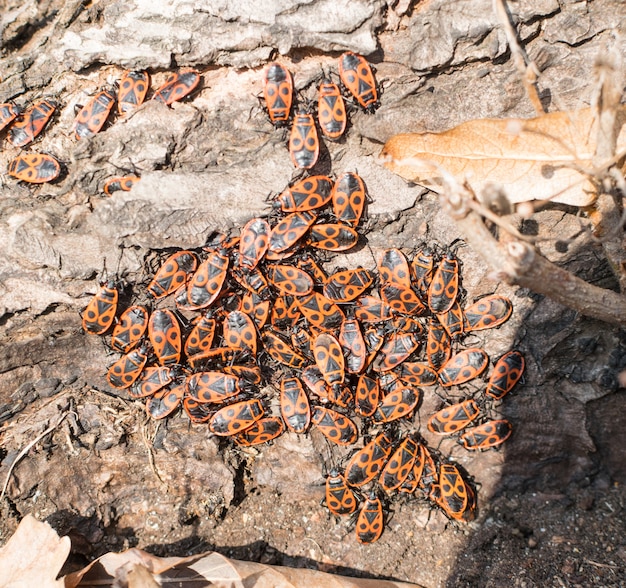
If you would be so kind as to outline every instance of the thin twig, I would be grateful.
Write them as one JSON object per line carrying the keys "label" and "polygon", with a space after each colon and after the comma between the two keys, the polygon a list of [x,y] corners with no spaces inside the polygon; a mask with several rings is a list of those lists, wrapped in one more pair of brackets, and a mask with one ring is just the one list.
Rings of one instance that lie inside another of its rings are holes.
{"label": "thin twig", "polygon": [[518,41],[517,34],[510,20],[510,13],[506,5],[505,0],[493,0],[494,11],[503,29],[516,66],[523,80],[527,94],[537,114],[544,114],[545,110],[540,100],[536,82],[539,76],[539,72],[534,62],[530,60],[527,54]]}
{"label": "thin twig", "polygon": [[73,414],[77,416],[75,412],[71,411],[66,411],[60,418],[56,424],[50,426],[26,446],[22,449],[13,462],[10,467],[5,480],[2,491],[0,494],[0,502],[4,499],[12,473],[18,462],[27,455],[31,448],[44,438],[47,435],[59,426],[62,422],[69,414]]}
{"label": "thin twig", "polygon": [[585,562],[591,565],[602,568],[613,569],[619,569],[619,566],[614,564],[606,564],[598,562],[596,562],[587,558],[585,558]]}
{"label": "thin twig", "polygon": [[615,171],[617,138],[624,122],[620,107],[623,83],[622,63],[620,54],[613,45],[608,51],[597,58],[595,66],[597,79],[597,88],[592,100],[597,134],[596,149],[593,159],[594,168],[604,168],[604,172],[595,178],[598,194],[598,198],[591,216],[595,226],[594,235],[601,240],[607,258],[619,282],[621,292],[626,292],[626,252],[623,245],[624,208],[623,203],[623,181],[615,183]]}

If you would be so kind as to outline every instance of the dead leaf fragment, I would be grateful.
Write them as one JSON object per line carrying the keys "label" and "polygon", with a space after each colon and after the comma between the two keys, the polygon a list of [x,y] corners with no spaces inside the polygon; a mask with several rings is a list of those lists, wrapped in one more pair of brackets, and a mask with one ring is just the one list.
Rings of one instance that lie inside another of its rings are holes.
{"label": "dead leaf fragment", "polygon": [[48,523],[38,521],[31,515],[27,515],[20,523],[16,531],[0,551],[1,585],[5,588],[28,588],[36,586],[42,588],[64,588],[64,581],[56,579],[70,552],[70,540],[67,536],[60,538]]}
{"label": "dead leaf fragment", "polygon": [[128,588],[159,588],[160,584],[155,580],[153,575],[144,567],[140,565],[134,565],[127,575]]}
{"label": "dead leaf fragment", "polygon": [[[387,142],[380,156],[385,166],[405,179],[425,186],[441,194],[444,174],[452,174],[460,183],[467,181],[476,194],[481,194],[486,187],[495,185],[502,187],[511,202],[516,203],[534,200],[545,200],[577,206],[589,206],[596,197],[593,185],[582,171],[592,169],[592,162],[596,149],[596,133],[593,111],[588,108],[575,111],[550,113],[531,119],[481,119],[468,121],[445,132],[400,134],[393,137]],[[617,125],[620,130],[617,142],[617,153],[623,153],[626,148],[626,133],[622,125],[626,120],[626,108],[618,110]]]}
{"label": "dead leaf fragment", "polygon": [[[282,588],[307,588],[311,586],[318,588],[419,588],[418,585],[387,580],[378,580],[344,577],[308,569],[282,567],[229,559],[215,552],[209,552],[184,558],[159,558],[135,548],[121,553],[109,553],[96,560],[84,569],[65,577],[65,588],[75,588],[112,585],[114,578],[120,577],[120,570],[140,571],[141,576],[137,575],[132,579],[142,582],[134,585],[143,588],[151,587],[151,576],[161,585],[183,585],[187,588]],[[131,572],[126,577],[131,580]]]}

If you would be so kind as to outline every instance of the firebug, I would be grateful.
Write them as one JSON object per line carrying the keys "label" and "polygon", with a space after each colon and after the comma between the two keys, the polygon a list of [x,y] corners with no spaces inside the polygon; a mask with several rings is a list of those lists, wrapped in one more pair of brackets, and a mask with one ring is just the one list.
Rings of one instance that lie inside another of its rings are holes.
{"label": "firebug", "polygon": [[75,138],[78,140],[92,136],[100,131],[104,125],[112,109],[116,99],[115,90],[112,88],[103,88],[90,99],[87,104],[82,107],[75,119]]}

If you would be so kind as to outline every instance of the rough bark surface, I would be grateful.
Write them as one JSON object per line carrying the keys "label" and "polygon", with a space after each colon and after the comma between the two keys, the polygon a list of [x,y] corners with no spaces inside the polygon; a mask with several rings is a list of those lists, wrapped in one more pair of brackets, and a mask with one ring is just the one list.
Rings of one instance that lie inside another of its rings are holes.
{"label": "rough bark surface", "polygon": [[[109,388],[103,375],[113,359],[100,339],[81,332],[79,314],[93,293],[103,264],[131,284],[146,285],[159,253],[172,247],[201,247],[212,232],[242,225],[251,217],[270,212],[267,196],[281,191],[294,175],[282,132],[272,129],[259,102],[262,65],[277,56],[287,64],[303,97],[313,98],[320,70],[334,68],[337,56],[346,49],[367,55],[384,90],[381,107],[373,116],[354,111],[345,141],[326,145],[319,171],[359,170],[371,194],[366,248],[332,259],[336,267],[374,267],[378,251],[392,246],[409,248],[430,240],[450,244],[458,235],[433,194],[404,183],[376,162],[382,144],[396,132],[439,131],[474,118],[534,115],[488,0],[400,2],[326,1],[201,2],[196,0],[109,2],[0,0],[0,100],[26,103],[47,95],[59,101],[59,113],[32,149],[56,155],[67,168],[62,181],[34,188],[4,175],[0,187],[0,460],[0,484],[22,448],[69,410],[71,415],[15,465],[1,506],[0,541],[5,542],[23,516],[30,512],[71,536],[76,566],[105,552],[135,545],[160,555],[184,555],[212,549],[237,558],[414,582],[430,587],[469,585],[500,586],[620,585],[626,573],[626,394],[619,376],[626,366],[626,335],[615,327],[583,318],[532,292],[495,283],[479,256],[469,248],[459,249],[468,301],[493,291],[512,298],[514,316],[498,330],[473,336],[494,359],[515,345],[528,360],[525,381],[497,409],[514,424],[514,435],[501,450],[471,455],[447,440],[440,446],[468,469],[479,488],[479,519],[468,525],[453,525],[438,511],[414,501],[397,504],[382,539],[370,547],[357,544],[347,521],[337,522],[318,504],[323,494],[322,460],[328,448],[318,436],[284,435],[270,447],[236,452],[180,415],[160,424],[147,419],[142,405]],[[540,68],[540,95],[548,111],[588,107],[593,87],[593,61],[626,23],[626,11],[619,1],[525,0],[508,4],[527,52]],[[200,69],[204,84],[192,99],[169,107],[150,101],[126,119],[116,116],[100,135],[77,142],[73,137],[74,107],[128,68],[150,68],[154,87],[178,66]],[[575,210],[553,207],[520,224],[523,232],[545,238],[540,249],[552,261],[598,286],[618,288],[601,248],[581,228]],[[102,194],[103,180],[124,171],[139,171],[142,179],[129,193]],[[0,156],[0,170],[19,152],[6,142]],[[419,411],[426,415],[439,401],[430,394]]]}

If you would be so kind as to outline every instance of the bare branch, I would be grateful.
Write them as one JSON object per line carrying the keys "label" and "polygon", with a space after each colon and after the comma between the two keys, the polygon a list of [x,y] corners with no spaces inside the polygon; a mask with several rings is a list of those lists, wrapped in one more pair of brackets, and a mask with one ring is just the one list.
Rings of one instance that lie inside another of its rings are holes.
{"label": "bare branch", "polygon": [[448,185],[449,190],[441,195],[442,205],[455,221],[466,242],[477,252],[495,269],[499,279],[531,289],[583,314],[613,324],[626,325],[626,297],[609,290],[594,286],[577,277],[547,260],[530,244],[519,240],[511,236],[507,243],[498,242],[486,226],[473,200],[473,196],[456,182]]}

